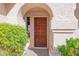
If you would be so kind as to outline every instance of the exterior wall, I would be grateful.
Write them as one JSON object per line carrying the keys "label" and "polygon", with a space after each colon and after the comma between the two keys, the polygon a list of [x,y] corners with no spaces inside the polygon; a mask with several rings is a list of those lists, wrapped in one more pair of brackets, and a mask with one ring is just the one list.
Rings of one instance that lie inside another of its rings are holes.
{"label": "exterior wall", "polygon": [[[74,11],[76,7],[76,5],[71,3],[64,3],[66,4],[60,3],[62,4],[59,3],[55,4],[57,3],[53,4],[48,4],[50,8],[51,8],[53,12],[53,16],[54,16],[52,19],[51,23],[51,27],[53,35],[54,47],[57,47],[58,45],[65,44],[65,42],[66,38],[71,37],[73,33],[75,30],[76,29],[78,28],[78,21],[74,15]],[[53,44],[52,43],[52,45],[53,45]]]}
{"label": "exterior wall", "polygon": [[[76,5],[71,3],[62,4],[61,2],[61,4],[59,3],[55,4],[57,3],[53,3],[49,4],[50,3],[46,4],[51,8],[53,13],[53,17],[51,23],[52,34],[53,33],[54,33],[54,37],[53,38],[55,39],[51,39],[54,41],[54,46],[57,46],[57,43],[61,44],[64,43],[62,42],[66,40],[64,39],[68,37],[71,36],[71,34],[72,34],[74,30],[78,28],[78,22],[75,17],[74,14],[74,10],[76,7]],[[15,24],[19,24],[25,27],[25,22],[24,22],[21,14],[19,13],[20,16],[17,16],[20,8],[25,4],[23,4],[17,3],[11,10],[7,15],[6,19],[7,17],[7,22]],[[61,43],[59,43],[59,39],[56,37],[60,37],[61,39]],[[66,35],[67,36],[64,35],[65,33]]]}
{"label": "exterior wall", "polygon": [[76,6],[74,14],[77,19],[79,20],[79,3],[77,3]]}
{"label": "exterior wall", "polygon": [[4,3],[0,3],[0,14],[5,15],[6,15],[6,11],[5,4]]}
{"label": "exterior wall", "polygon": [[74,37],[78,37],[79,39],[79,3],[76,4],[76,8],[74,14],[74,15],[78,20],[78,29],[75,30],[72,36]]}
{"label": "exterior wall", "polygon": [[15,4],[16,3],[0,3],[0,14],[6,16],[7,14]]}
{"label": "exterior wall", "polygon": [[[52,35],[53,39],[52,38],[53,43],[51,45],[52,50],[54,48],[52,48],[54,44],[54,47],[57,47],[58,45],[65,44],[65,42],[66,38],[71,37],[73,33],[78,27],[78,21],[74,15],[74,11],[76,7],[76,4],[60,4],[56,3],[58,4],[46,4],[52,9],[53,15],[51,22],[51,27],[50,28],[52,29],[53,37]],[[49,51],[52,52],[53,52],[53,50]],[[50,52],[50,54],[51,54],[51,53]]]}
{"label": "exterior wall", "polygon": [[8,12],[12,9],[15,4],[16,3],[4,3],[5,5],[6,10],[6,14],[8,14]]}
{"label": "exterior wall", "polygon": [[[13,24],[17,24],[18,23],[16,19],[17,19],[17,15],[16,17],[12,16],[11,18],[11,16],[7,16],[7,15],[13,7],[15,4],[16,3],[0,3],[0,22],[5,22]],[[12,15],[13,15],[13,14],[12,13]]]}
{"label": "exterior wall", "polygon": [[[22,17],[23,17],[21,14],[21,12],[19,12],[21,7],[25,4],[23,3],[18,3],[14,5],[14,6],[7,15],[8,20],[7,21],[8,23],[15,24],[19,24],[21,26],[25,27],[26,26],[24,21]],[[19,17],[18,15],[19,13]],[[11,19],[11,20],[10,21],[10,19]]]}

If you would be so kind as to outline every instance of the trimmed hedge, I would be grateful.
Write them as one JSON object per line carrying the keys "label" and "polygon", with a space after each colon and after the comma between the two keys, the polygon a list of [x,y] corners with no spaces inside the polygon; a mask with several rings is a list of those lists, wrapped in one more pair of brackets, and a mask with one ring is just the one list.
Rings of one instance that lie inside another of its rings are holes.
{"label": "trimmed hedge", "polygon": [[[5,55],[10,56],[15,56],[22,55],[24,51],[24,48],[26,44],[28,41],[28,35],[26,29],[25,29],[18,25],[13,25],[5,23],[0,23],[0,55],[2,55],[7,56]],[[1,54],[1,52],[2,52],[2,53]]]}

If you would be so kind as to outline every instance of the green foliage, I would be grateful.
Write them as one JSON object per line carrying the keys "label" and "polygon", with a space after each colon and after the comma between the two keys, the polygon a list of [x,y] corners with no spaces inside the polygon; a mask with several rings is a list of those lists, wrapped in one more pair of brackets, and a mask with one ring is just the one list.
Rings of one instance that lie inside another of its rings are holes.
{"label": "green foliage", "polygon": [[70,51],[70,47],[69,46],[61,45],[63,46],[58,46],[58,49],[60,53],[61,51],[61,55],[67,56],[65,55],[72,55],[68,52]]}
{"label": "green foliage", "polygon": [[78,57],[79,55],[79,47],[76,52],[77,54]]}
{"label": "green foliage", "polygon": [[66,45],[64,45],[58,46],[58,51],[59,51],[61,55],[68,56],[79,56],[79,38],[75,38],[71,37],[71,38],[66,39]]}
{"label": "green foliage", "polygon": [[[28,41],[28,37],[26,29],[25,29],[18,25],[13,25],[5,23],[0,23],[0,47],[1,51],[0,49],[0,55],[8,55],[15,56],[22,55],[24,51],[24,48],[25,46]],[[3,51],[1,54],[2,49]]]}

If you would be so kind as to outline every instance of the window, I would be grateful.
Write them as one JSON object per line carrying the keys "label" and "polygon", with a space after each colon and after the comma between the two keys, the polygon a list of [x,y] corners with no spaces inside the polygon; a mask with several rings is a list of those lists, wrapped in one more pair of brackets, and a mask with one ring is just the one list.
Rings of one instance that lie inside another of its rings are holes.
{"label": "window", "polygon": [[29,38],[30,36],[30,17],[27,17],[27,27]]}

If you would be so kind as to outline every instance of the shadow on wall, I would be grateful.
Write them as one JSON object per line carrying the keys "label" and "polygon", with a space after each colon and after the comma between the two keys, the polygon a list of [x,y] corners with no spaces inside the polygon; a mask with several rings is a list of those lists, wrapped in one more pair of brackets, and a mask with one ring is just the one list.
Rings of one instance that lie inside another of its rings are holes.
{"label": "shadow on wall", "polygon": [[76,3],[76,8],[74,14],[75,16],[78,20],[78,29],[79,27],[79,3]]}

